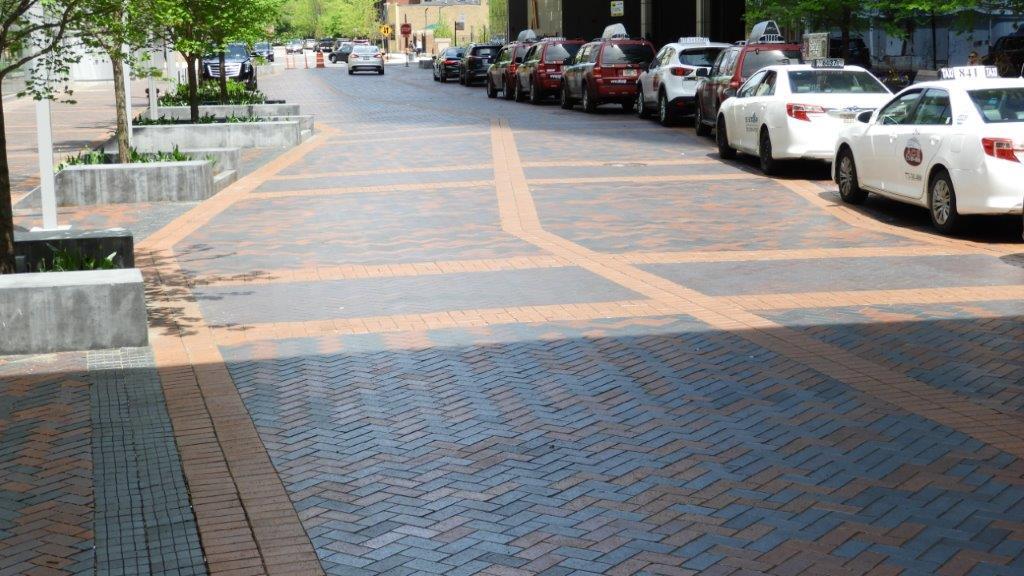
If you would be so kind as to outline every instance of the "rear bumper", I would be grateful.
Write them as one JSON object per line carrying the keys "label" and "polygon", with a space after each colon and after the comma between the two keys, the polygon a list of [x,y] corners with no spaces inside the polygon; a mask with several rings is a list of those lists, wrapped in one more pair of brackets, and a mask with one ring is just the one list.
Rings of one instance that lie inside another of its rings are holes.
{"label": "rear bumper", "polygon": [[986,157],[983,161],[986,165],[979,170],[951,170],[956,195],[958,212],[962,214],[993,215],[1015,214],[1020,216],[1024,211],[1024,188],[1019,185],[1024,179],[1024,165]]}
{"label": "rear bumper", "polygon": [[616,101],[631,100],[635,98],[637,93],[637,89],[636,82],[627,79],[622,83],[613,83],[607,80],[603,80],[596,87],[595,95],[602,101]]}

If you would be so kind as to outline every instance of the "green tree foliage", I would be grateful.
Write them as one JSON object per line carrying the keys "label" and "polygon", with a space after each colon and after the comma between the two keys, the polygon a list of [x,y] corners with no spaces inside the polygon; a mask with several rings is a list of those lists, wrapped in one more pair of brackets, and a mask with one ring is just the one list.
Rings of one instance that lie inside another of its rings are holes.
{"label": "green tree foliage", "polygon": [[325,8],[322,28],[329,35],[354,38],[369,38],[378,31],[378,15],[374,0],[330,0]]}
{"label": "green tree foliage", "polygon": [[489,28],[494,35],[498,35],[507,36],[509,32],[508,7],[508,0],[490,0],[488,6]]}
{"label": "green tree foliage", "polygon": [[[25,92],[36,98],[51,98],[61,93],[70,93],[59,89],[65,84],[70,65],[77,58],[73,51],[59,49],[66,37],[72,36],[87,0],[66,0],[59,2],[48,0],[0,0],[0,83],[14,72],[32,66],[31,73],[28,77]],[[0,92],[0,274],[14,273],[13,212],[11,202],[11,187],[6,145],[6,138],[2,94]]]}

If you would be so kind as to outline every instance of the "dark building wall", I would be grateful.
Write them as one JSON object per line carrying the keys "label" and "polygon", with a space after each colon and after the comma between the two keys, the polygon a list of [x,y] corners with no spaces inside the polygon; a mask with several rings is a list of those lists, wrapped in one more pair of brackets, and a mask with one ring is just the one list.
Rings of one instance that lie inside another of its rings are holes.
{"label": "dark building wall", "polygon": [[684,36],[695,36],[697,27],[696,17],[696,1],[663,0],[653,2],[649,38],[656,46],[661,46]]}
{"label": "dark building wall", "polygon": [[563,35],[569,38],[581,38],[588,40],[600,37],[605,27],[614,23],[623,23],[631,36],[639,36],[641,31],[641,21],[640,4],[638,0],[625,0],[625,16],[612,18],[610,14],[610,2],[606,0],[563,0]]}
{"label": "dark building wall", "polygon": [[745,39],[746,35],[745,10],[745,0],[715,0],[711,2],[710,35],[716,41],[732,42]]}
{"label": "dark building wall", "polygon": [[515,40],[517,36],[520,32],[528,27],[528,16],[527,8],[529,0],[508,0],[508,18],[509,22],[508,39],[510,41]]}

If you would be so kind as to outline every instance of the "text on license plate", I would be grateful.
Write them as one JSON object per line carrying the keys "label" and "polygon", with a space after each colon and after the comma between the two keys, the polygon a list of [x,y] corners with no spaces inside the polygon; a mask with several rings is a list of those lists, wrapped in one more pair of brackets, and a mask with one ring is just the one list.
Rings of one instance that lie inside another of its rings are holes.
{"label": "text on license plate", "polygon": [[612,79],[610,82],[613,84],[625,84],[627,81],[624,79]]}
{"label": "text on license plate", "polygon": [[559,74],[552,74],[548,76],[551,79],[561,79],[563,75]]}

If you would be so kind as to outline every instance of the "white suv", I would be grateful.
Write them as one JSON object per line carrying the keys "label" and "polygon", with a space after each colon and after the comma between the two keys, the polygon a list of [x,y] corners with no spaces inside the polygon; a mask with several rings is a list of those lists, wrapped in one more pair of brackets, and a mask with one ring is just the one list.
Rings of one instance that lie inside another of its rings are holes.
{"label": "white suv", "polygon": [[680,38],[678,42],[667,44],[661,49],[645,71],[639,77],[635,110],[640,117],[646,118],[656,109],[660,123],[667,126],[671,125],[680,116],[692,114],[695,108],[697,81],[708,73],[719,53],[731,44],[709,42],[708,38]]}

